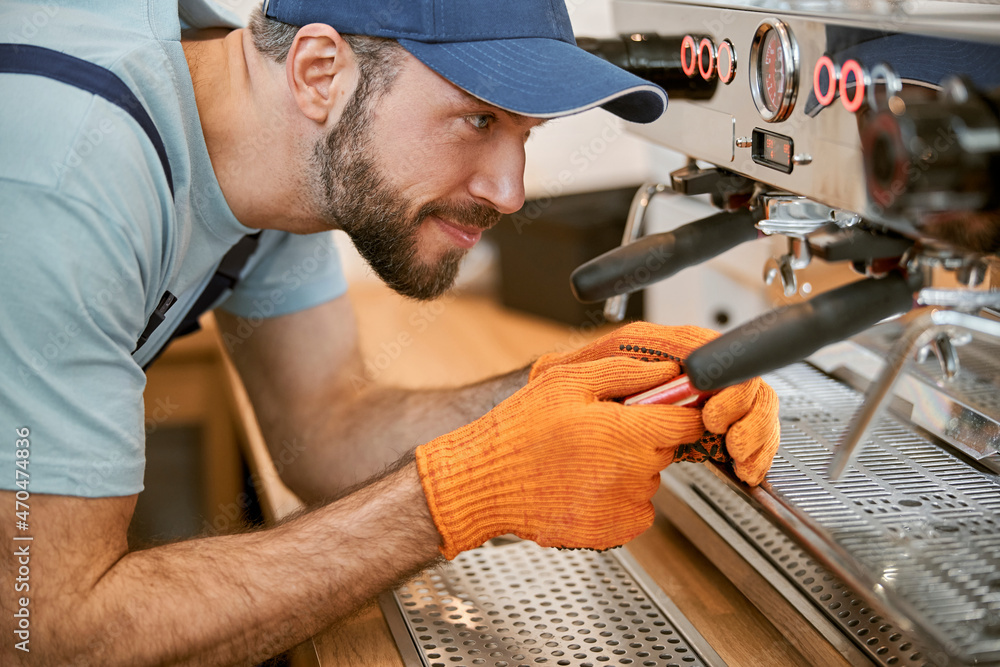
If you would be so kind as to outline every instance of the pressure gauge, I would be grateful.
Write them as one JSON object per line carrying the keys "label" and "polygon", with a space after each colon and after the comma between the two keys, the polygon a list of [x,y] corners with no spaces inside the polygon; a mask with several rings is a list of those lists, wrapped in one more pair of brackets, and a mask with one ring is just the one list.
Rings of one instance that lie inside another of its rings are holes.
{"label": "pressure gauge", "polygon": [[751,93],[756,106],[763,119],[770,122],[781,121],[788,117],[794,105],[798,89],[799,61],[798,47],[788,26],[777,19],[768,19],[761,23],[756,30],[751,47],[749,72]]}

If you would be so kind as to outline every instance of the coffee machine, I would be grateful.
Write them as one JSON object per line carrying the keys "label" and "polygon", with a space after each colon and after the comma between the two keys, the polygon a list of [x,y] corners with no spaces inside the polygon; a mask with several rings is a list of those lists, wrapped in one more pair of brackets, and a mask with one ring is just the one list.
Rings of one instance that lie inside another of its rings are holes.
{"label": "coffee machine", "polygon": [[[794,634],[796,623],[806,623],[848,654],[881,665],[1000,664],[1000,217],[1000,4],[927,0],[615,0],[613,7],[617,39],[578,39],[582,47],[666,87],[671,98],[663,118],[633,131],[688,158],[665,180],[642,185],[633,202],[622,246],[583,265],[573,275],[573,289],[581,301],[606,302],[605,317],[620,321],[629,294],[645,288],[652,319],[672,324],[673,283],[709,264],[728,269],[746,259],[731,249],[758,244],[766,257],[749,271],[759,277],[760,311],[741,322],[730,316],[740,308],[715,310],[723,335],[685,360],[685,370],[698,390],[713,390],[761,373],[780,395],[782,447],[764,483],[751,490],[719,467],[688,463],[667,468],[657,502],[695,544],[759,578],[737,584],[771,591],[764,611]],[[705,217],[659,233],[649,213],[659,200],[692,198],[713,209]]]}

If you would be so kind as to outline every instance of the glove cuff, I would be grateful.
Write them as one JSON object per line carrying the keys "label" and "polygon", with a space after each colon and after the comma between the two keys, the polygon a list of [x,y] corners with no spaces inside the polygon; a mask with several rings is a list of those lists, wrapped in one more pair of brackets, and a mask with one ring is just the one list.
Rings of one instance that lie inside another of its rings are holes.
{"label": "glove cuff", "polygon": [[517,518],[508,519],[511,511],[517,512],[517,507],[508,507],[501,497],[488,492],[496,488],[497,454],[492,447],[481,447],[476,427],[477,421],[467,427],[440,437],[416,449],[416,461],[421,483],[432,518],[442,538],[441,554],[450,561],[461,552],[480,546],[491,538],[511,532]]}

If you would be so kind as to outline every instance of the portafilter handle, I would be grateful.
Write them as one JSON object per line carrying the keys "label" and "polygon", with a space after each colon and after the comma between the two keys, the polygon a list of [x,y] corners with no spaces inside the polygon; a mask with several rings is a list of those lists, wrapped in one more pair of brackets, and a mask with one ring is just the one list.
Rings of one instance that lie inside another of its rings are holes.
{"label": "portafilter handle", "polygon": [[[621,247],[631,244],[641,235],[645,218],[645,214],[652,199],[656,195],[662,193],[674,194],[673,190],[667,184],[651,182],[642,185],[634,195],[631,204],[622,238]],[[627,294],[620,294],[607,298],[603,312],[605,319],[609,322],[621,322],[625,316],[628,298]]]}
{"label": "portafilter handle", "polygon": [[845,339],[889,317],[909,311],[914,305],[914,294],[920,286],[898,272],[883,278],[863,279],[817,296],[807,301],[770,311],[702,346],[688,356],[684,368],[697,390],[706,391],[723,388],[802,360],[825,345]]}
{"label": "portafilter handle", "polygon": [[[754,215],[748,208],[730,212],[721,212],[682,226],[672,231],[648,236],[600,255],[577,268],[571,275],[571,287],[576,298],[582,302],[594,302],[626,295],[669,277],[685,268],[699,264],[745,242],[758,238]],[[616,312],[609,314],[606,309],[606,319],[619,322],[625,314]]]}

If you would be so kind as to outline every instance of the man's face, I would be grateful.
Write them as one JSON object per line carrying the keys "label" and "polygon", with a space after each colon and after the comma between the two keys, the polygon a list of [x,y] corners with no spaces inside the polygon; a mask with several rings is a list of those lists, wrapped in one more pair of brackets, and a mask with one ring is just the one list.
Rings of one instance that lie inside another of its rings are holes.
{"label": "man's face", "polygon": [[466,94],[408,55],[390,91],[376,100],[352,98],[329,136],[315,146],[316,177],[322,185],[320,209],[323,220],[346,231],[362,256],[386,284],[405,296],[426,300],[438,296],[453,284],[462,258],[479,239],[482,232],[496,224],[502,213],[513,213],[523,205],[524,142],[530,130],[542,121],[510,114]]}

